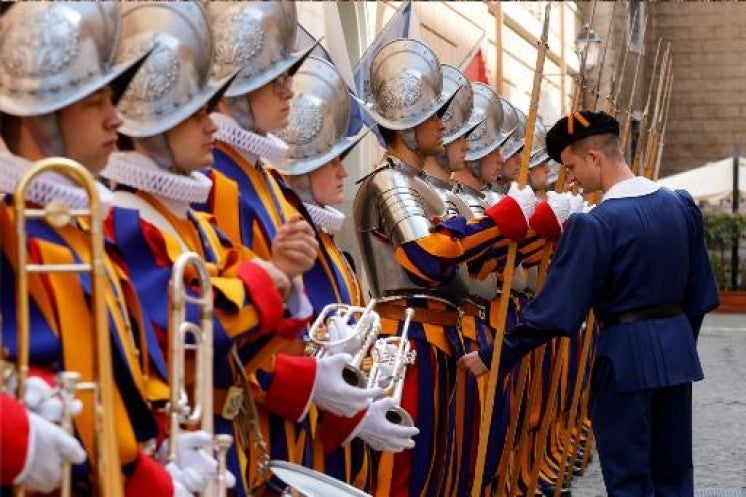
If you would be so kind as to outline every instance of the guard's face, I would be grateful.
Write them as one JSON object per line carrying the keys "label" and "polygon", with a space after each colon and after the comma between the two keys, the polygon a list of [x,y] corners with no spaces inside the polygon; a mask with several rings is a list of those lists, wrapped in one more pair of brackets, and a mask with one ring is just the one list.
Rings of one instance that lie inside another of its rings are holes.
{"label": "guard's face", "polygon": [[535,190],[546,190],[548,183],[549,167],[548,163],[545,162],[529,170],[529,181],[532,186]]}
{"label": "guard's face", "polygon": [[290,101],[294,94],[292,90],[292,77],[286,74],[280,76],[274,80],[251,92],[247,96],[257,131],[263,134],[283,129],[288,125],[288,121],[290,109]]}
{"label": "guard's face", "polygon": [[521,162],[521,152],[515,154],[505,161],[500,172],[502,178],[509,180],[515,180],[518,176],[520,170]]}
{"label": "guard's face", "polygon": [[442,142],[442,135],[444,130],[444,126],[441,117],[435,115],[416,127],[415,128],[415,134],[419,147],[419,152],[425,155],[436,155],[443,152],[444,148]]}
{"label": "guard's face", "polygon": [[211,167],[213,162],[212,152],[214,141],[214,134],[217,129],[215,124],[209,116],[207,110],[203,108],[175,127],[165,133],[172,153],[175,165],[180,171],[187,173]]}
{"label": "guard's face", "polygon": [[465,136],[457,139],[445,146],[449,165],[452,171],[458,171],[462,170],[466,167],[465,160],[465,156],[468,151],[468,142]]}
{"label": "guard's face", "polygon": [[310,173],[310,180],[313,198],[317,202],[322,205],[340,205],[343,201],[344,180],[347,176],[347,172],[341,159],[337,157],[320,168],[315,170]]}
{"label": "guard's face", "polygon": [[111,100],[111,89],[107,86],[80,100],[58,111],[58,120],[61,133],[64,140],[67,157],[80,163],[95,175],[105,167],[112,152],[116,150],[117,129],[121,126],[122,122]]}
{"label": "guard's face", "polygon": [[500,148],[499,147],[481,159],[482,180],[486,182],[492,182],[496,180],[501,169],[503,167],[504,161]]}
{"label": "guard's face", "polygon": [[584,191],[591,192],[601,189],[601,164],[599,152],[590,149],[581,155],[574,152],[569,145],[561,152],[562,165],[567,169],[567,180],[574,183],[583,188]]}

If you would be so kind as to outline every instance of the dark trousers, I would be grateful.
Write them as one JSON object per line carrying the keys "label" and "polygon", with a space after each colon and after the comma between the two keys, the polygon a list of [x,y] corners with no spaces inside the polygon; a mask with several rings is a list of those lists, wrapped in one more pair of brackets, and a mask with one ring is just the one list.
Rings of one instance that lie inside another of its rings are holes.
{"label": "dark trousers", "polygon": [[691,383],[632,392],[617,392],[615,385],[613,368],[608,361],[602,359],[597,362],[593,376],[591,414],[607,494],[611,497],[693,497],[693,492]]}

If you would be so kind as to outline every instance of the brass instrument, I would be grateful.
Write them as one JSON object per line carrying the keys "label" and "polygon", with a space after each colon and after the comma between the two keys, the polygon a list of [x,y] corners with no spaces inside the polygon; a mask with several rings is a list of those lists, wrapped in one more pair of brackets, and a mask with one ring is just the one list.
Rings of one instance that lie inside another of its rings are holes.
{"label": "brass instrument", "polygon": [[408,332],[414,312],[412,308],[407,308],[405,321],[402,327],[402,332],[400,336],[393,336],[377,339],[372,352],[374,361],[369,374],[369,388],[379,387],[384,389],[386,395],[395,399],[398,406],[386,412],[386,418],[393,423],[406,426],[413,426],[414,424],[410,414],[400,406],[407,366],[416,363],[416,351],[412,349],[408,337]]}
{"label": "brass instrument", "polygon": [[[200,256],[192,251],[181,255],[174,264],[169,285],[169,370],[170,400],[168,405],[169,431],[170,441],[167,462],[176,462],[176,440],[183,426],[196,426],[213,435],[213,454],[218,461],[217,478],[210,482],[202,496],[207,497],[225,497],[227,491],[225,479],[227,452],[233,442],[233,437],[226,434],[214,435],[213,404],[213,292],[209,274]],[[195,351],[195,371],[193,401],[190,405],[186,389],[186,351]],[[200,324],[187,320],[187,305],[197,306],[200,311]],[[186,276],[195,276],[190,280],[197,285],[186,286],[185,281]],[[187,342],[191,335],[194,344]]]}
{"label": "brass instrument", "polygon": [[[372,299],[365,308],[343,304],[330,304],[324,307],[309,330],[309,343],[307,349],[308,355],[318,358],[342,352],[350,351],[353,358],[343,371],[343,378],[349,385],[364,388],[368,385],[368,379],[361,369],[363,361],[369,354],[370,350],[377,338],[380,330],[380,316],[373,310],[376,300]],[[339,338],[331,338],[328,332],[328,328],[335,320],[338,326],[352,327],[352,331],[349,335]]]}
{"label": "brass instrument", "polygon": [[[95,449],[98,495],[105,497],[122,497],[123,488],[115,427],[115,386],[113,376],[105,290],[107,282],[104,260],[103,211],[93,176],[81,165],[74,161],[64,158],[48,158],[36,162],[33,168],[22,177],[14,191],[14,206],[17,243],[16,307],[17,331],[17,352],[16,367],[17,397],[23,400],[29,368],[30,313],[29,276],[33,274],[58,273],[89,273],[92,282],[91,303],[94,328],[91,338],[96,352],[92,359],[94,363],[95,381],[80,381],[78,373],[64,372],[59,375],[64,403],[62,425],[72,435],[72,416],[69,411],[70,402],[76,391],[89,390],[94,394],[96,444]],[[28,220],[44,220],[53,227],[61,227],[83,217],[90,218],[90,261],[77,264],[32,264],[28,262],[26,224]],[[27,207],[25,203],[26,194],[35,178],[50,171],[61,174],[84,189],[88,197],[88,208],[72,209],[62,202],[54,201],[41,208]],[[71,466],[69,462],[63,467],[63,483],[60,493],[65,497],[71,494]],[[15,488],[15,496],[22,496],[26,492],[21,488]]]}

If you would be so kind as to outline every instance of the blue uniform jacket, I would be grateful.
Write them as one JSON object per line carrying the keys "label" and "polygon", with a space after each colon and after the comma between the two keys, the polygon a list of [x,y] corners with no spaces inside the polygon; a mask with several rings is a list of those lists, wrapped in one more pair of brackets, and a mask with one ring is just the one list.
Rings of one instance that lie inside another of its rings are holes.
{"label": "blue uniform jacket", "polygon": [[[571,336],[577,332],[591,307],[599,320],[630,311],[669,305],[680,305],[685,314],[672,317],[645,320],[604,328],[598,339],[596,357],[608,359],[614,369],[617,391],[634,391],[701,380],[703,375],[696,348],[696,341],[703,316],[718,305],[717,287],[704,242],[701,214],[688,193],[661,188],[643,195],[609,198],[587,214],[574,214],[567,222],[542,291],[525,309],[522,322],[504,341],[500,369],[507,372],[528,350],[556,336]],[[490,363],[492,348],[480,350],[480,356],[485,365]],[[629,181],[648,181],[637,178]]]}

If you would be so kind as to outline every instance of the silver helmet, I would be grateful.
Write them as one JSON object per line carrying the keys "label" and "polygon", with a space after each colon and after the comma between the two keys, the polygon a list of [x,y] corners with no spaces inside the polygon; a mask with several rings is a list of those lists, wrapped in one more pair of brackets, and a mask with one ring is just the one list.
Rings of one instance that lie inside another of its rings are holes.
{"label": "silver helmet", "polygon": [[297,32],[297,12],[293,2],[284,0],[245,2],[219,1],[206,2],[209,21],[213,31],[215,50],[212,63],[212,77],[217,78],[224,78],[236,71],[240,71],[235,80],[226,93],[226,97],[236,97],[244,95],[261,87],[286,72],[293,75],[315,45],[298,52],[292,52]]}
{"label": "silver helmet", "polygon": [[119,132],[133,138],[145,138],[159,135],[183,122],[203,107],[215,107],[235,73],[230,74],[218,81],[210,82],[209,75],[212,53],[211,37],[205,12],[198,2],[154,2],[142,3],[135,2],[122,5],[122,40],[118,53],[118,59],[129,59],[132,55],[152,51],[147,60],[139,70],[121,100],[118,107],[124,122]]}
{"label": "silver helmet", "polygon": [[547,126],[540,117],[537,117],[532,147],[531,156],[529,164],[529,168],[531,169],[540,165],[548,161],[549,159],[545,141],[548,130]]}
{"label": "silver helmet", "polygon": [[486,115],[472,112],[473,108],[473,91],[465,75],[455,67],[447,64],[441,64],[441,69],[443,76],[443,88],[446,93],[456,88],[456,93],[443,116],[443,123],[445,128],[443,134],[443,144],[447,145],[469,133],[486,118]]}
{"label": "silver helmet", "polygon": [[294,97],[291,103],[288,126],[277,134],[288,145],[287,162],[280,166],[285,174],[293,176],[303,175],[321,167],[331,160],[347,152],[358,142],[361,137],[345,137],[350,120],[351,100],[346,84],[332,64],[318,57],[310,56],[305,61],[296,74],[293,81]]}
{"label": "silver helmet", "polygon": [[116,2],[18,2],[0,18],[0,110],[14,116],[38,116],[52,113],[80,100],[107,85],[111,85],[115,101],[122,94],[143,57],[123,59],[114,64],[114,57],[118,42],[121,22]]}
{"label": "silver helmet", "polygon": [[526,125],[526,115],[506,100],[501,98],[501,100],[512,108],[512,112],[506,112],[506,118],[503,122],[503,129],[508,130],[512,130],[511,136],[501,148],[502,154],[505,160],[510,158],[521,151],[525,143]]}
{"label": "silver helmet", "polygon": [[472,112],[477,115],[486,117],[468,136],[469,148],[465,158],[467,162],[477,161],[486,156],[504,144],[511,135],[513,129],[506,129],[504,125],[506,121],[511,119],[512,106],[505,100],[499,97],[495,91],[485,84],[475,82],[471,84],[474,95],[474,107]]}
{"label": "silver helmet", "polygon": [[444,88],[441,68],[436,54],[422,42],[412,39],[396,39],[383,46],[373,59],[365,86],[365,101],[359,101],[363,107],[379,125],[394,131],[411,130],[445,108],[456,94],[458,87]]}

